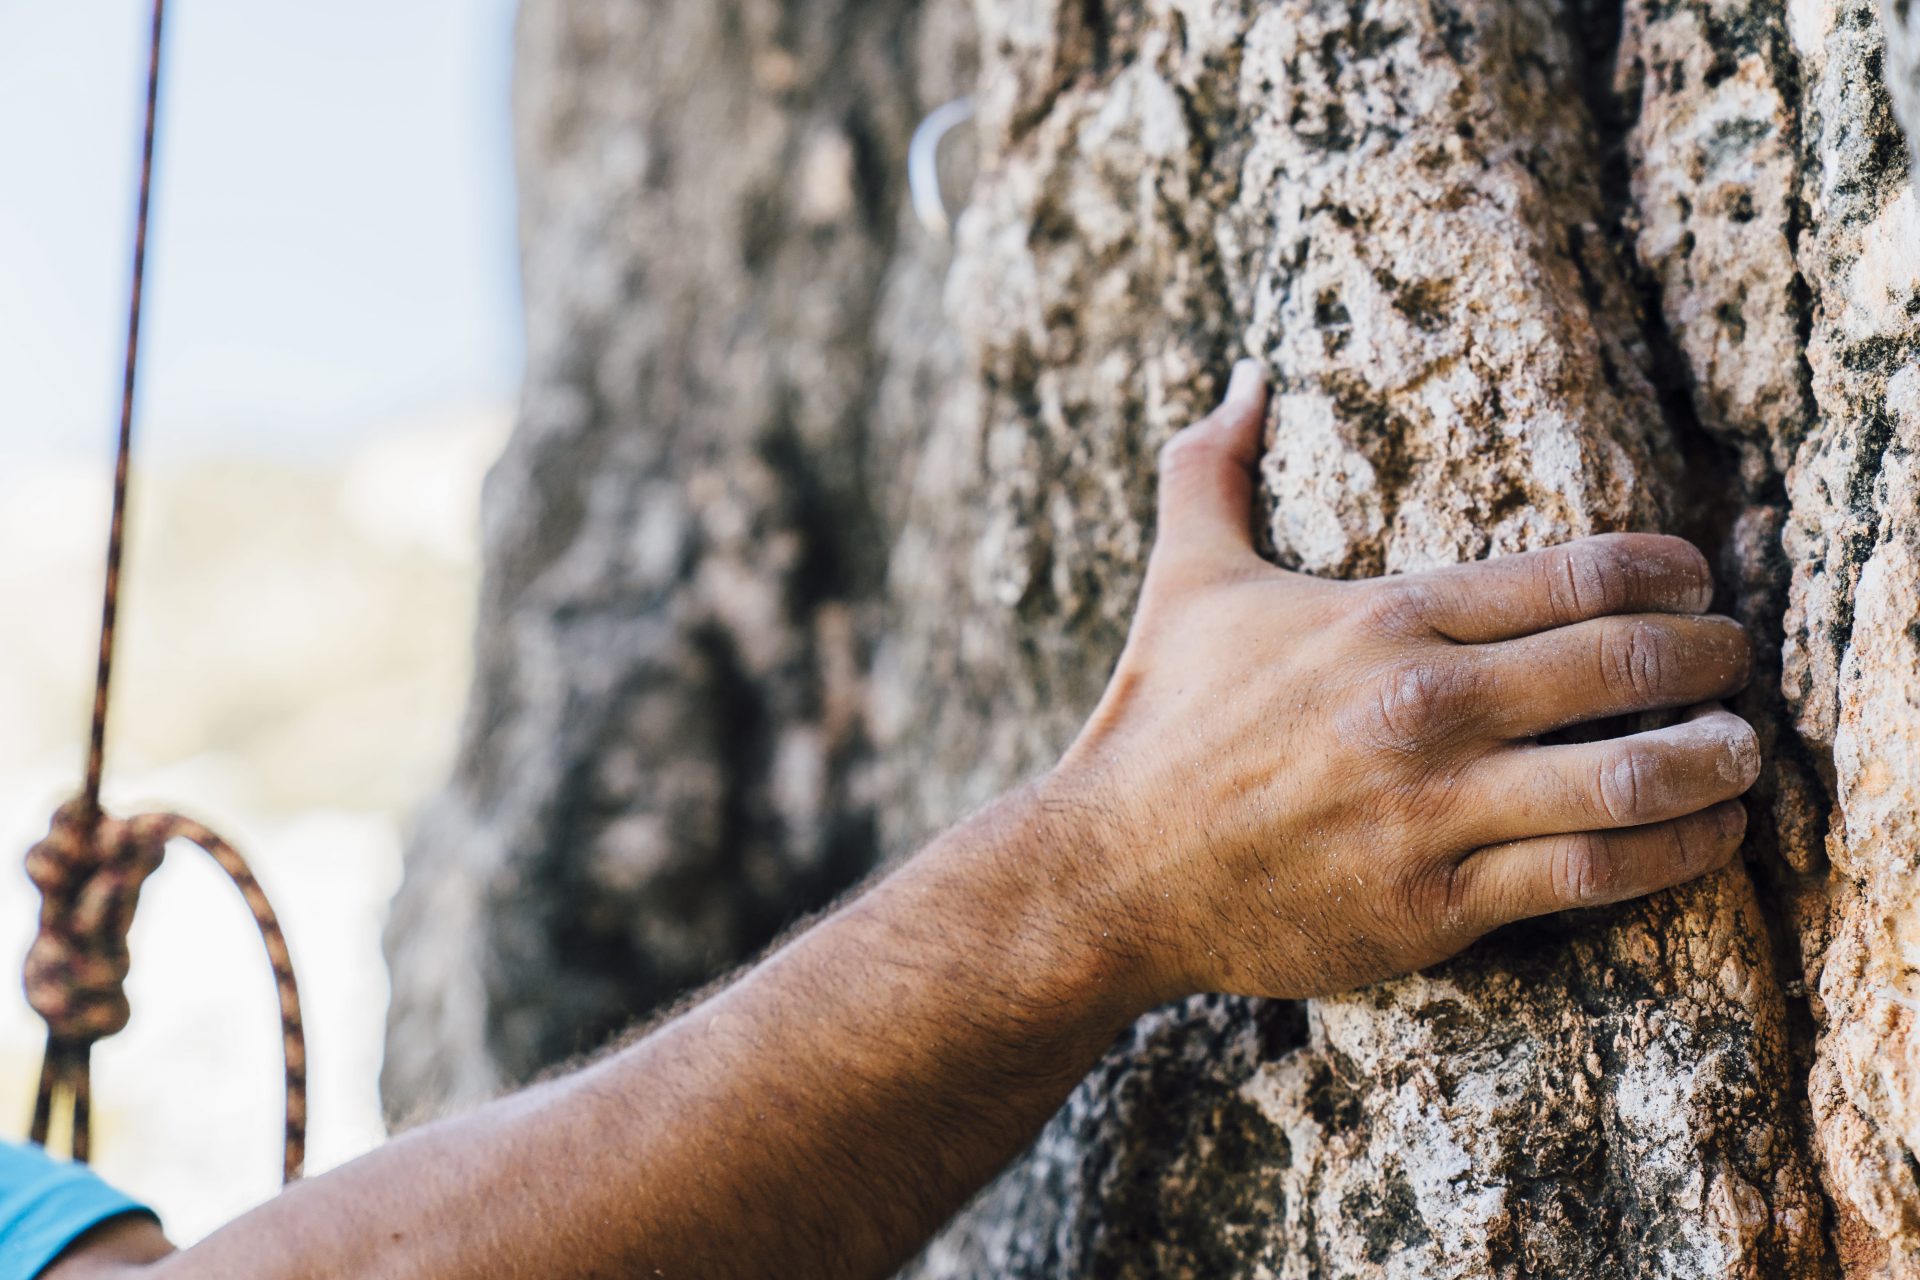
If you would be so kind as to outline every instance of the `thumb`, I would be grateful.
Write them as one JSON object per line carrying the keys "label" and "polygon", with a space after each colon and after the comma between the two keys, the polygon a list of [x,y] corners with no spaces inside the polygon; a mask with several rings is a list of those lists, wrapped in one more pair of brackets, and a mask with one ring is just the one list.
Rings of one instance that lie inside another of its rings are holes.
{"label": "thumb", "polygon": [[1223,402],[1202,420],[1176,433],[1160,450],[1157,547],[1181,556],[1227,556],[1253,550],[1254,469],[1259,456],[1268,392],[1265,370],[1257,360],[1244,359],[1235,364]]}

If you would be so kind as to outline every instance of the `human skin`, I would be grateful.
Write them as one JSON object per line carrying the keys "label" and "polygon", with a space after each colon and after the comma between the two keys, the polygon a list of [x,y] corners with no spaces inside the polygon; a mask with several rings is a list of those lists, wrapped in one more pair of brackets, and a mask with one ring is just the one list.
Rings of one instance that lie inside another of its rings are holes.
{"label": "human skin", "polygon": [[[1294,998],[1333,992],[1436,963],[1510,920],[1642,895],[1704,874],[1736,856],[1759,756],[1752,729],[1711,702],[1746,682],[1749,641],[1732,620],[1705,615],[1712,587],[1700,552],[1672,537],[1618,534],[1435,572],[1343,583],[1287,573],[1259,559],[1253,543],[1254,474],[1267,395],[1258,366],[1243,361],[1219,410],[1176,436],[1161,454],[1159,529],[1129,641],[1099,707],[1056,767],[961,823],[720,990],[593,1065],[395,1139],[358,1161],[300,1184],[186,1251],[173,1253],[150,1221],[126,1219],[93,1234],[48,1273],[59,1280],[228,1277],[878,1277],[888,1275],[1032,1137],[1129,1022],[1155,1005],[1201,990]],[[1596,718],[1689,707],[1672,726],[1602,741],[1542,744],[1541,736]]]}

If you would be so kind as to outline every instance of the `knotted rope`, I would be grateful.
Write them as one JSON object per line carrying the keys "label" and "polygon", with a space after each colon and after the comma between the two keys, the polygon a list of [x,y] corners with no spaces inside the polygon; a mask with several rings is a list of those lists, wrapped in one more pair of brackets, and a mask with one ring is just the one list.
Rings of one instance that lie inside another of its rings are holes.
{"label": "knotted rope", "polygon": [[142,885],[159,866],[169,843],[177,838],[197,846],[210,855],[241,892],[260,932],[276,982],[282,1029],[285,1091],[283,1170],[289,1183],[300,1176],[304,1157],[306,1094],[304,1031],[297,986],[285,940],[272,907],[239,852],[209,828],[177,814],[147,814],[124,820],[90,810],[78,799],[56,811],[47,836],[27,853],[27,873],[43,894],[39,930],[26,960],[25,983],[28,1001],[49,1027],[31,1135],[34,1142],[46,1143],[56,1094],[65,1091],[72,1100],[72,1154],[77,1161],[88,1159],[91,1045],[125,1028],[130,1013],[123,985],[129,970],[128,934]]}
{"label": "knotted rope", "polygon": [[123,820],[104,813],[100,804],[129,477],[145,254],[159,91],[164,0],[154,0],[125,363],[97,669],[83,794],[55,812],[47,836],[27,853],[27,873],[43,895],[39,929],[24,968],[27,999],[47,1024],[48,1035],[31,1132],[34,1142],[46,1144],[56,1100],[62,1093],[70,1099],[72,1156],[86,1161],[90,1144],[90,1054],[94,1043],[123,1029],[130,1015],[124,985],[129,969],[128,935],[142,885],[160,864],[170,841],[184,840],[206,851],[239,888],[262,935],[278,988],[285,1069],[284,1177],[290,1182],[300,1175],[304,1157],[306,1098],[304,1034],[295,977],[277,917],[243,858],[220,836],[200,824],[174,814],[149,814]]}

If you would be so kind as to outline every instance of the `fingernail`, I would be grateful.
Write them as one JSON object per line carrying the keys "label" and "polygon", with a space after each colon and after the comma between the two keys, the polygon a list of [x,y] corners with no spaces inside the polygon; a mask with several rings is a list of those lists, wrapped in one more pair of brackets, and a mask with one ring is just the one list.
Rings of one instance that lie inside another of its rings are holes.
{"label": "fingernail", "polygon": [[1730,804],[1722,807],[1718,815],[1717,821],[1720,833],[1725,839],[1736,840],[1743,836],[1748,821],[1744,806],[1739,804]]}
{"label": "fingernail", "polygon": [[1226,400],[1235,401],[1257,394],[1260,385],[1264,378],[1264,370],[1260,362],[1250,357],[1241,359],[1233,366],[1225,395]]}
{"label": "fingernail", "polygon": [[1758,777],[1761,766],[1759,746],[1756,732],[1745,720],[1736,719],[1728,731],[1726,768],[1728,780],[1741,782],[1743,786],[1751,785]]}

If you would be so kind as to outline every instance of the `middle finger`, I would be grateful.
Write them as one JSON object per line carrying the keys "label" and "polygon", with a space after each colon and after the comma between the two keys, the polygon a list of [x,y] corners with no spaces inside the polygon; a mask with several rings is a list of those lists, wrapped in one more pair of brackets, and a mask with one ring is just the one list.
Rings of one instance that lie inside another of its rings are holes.
{"label": "middle finger", "polygon": [[1581,722],[1651,710],[1685,706],[1730,695],[1746,685],[1751,669],[1751,649],[1746,630],[1730,617],[1642,614],[1600,618],[1516,639],[1476,647],[1488,685],[1491,728],[1504,737],[1532,737]]}

